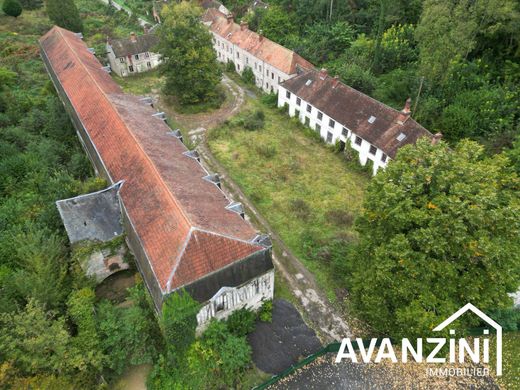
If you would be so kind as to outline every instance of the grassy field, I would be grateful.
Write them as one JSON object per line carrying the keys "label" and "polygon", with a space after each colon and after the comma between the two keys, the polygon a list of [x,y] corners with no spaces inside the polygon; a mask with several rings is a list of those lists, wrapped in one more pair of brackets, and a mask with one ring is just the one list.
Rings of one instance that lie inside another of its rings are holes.
{"label": "grassy field", "polygon": [[[497,378],[497,381],[501,388],[507,390],[514,390],[520,388],[520,331],[514,332],[505,332],[503,335],[503,375]],[[495,369],[496,358],[494,346],[491,350],[490,365],[493,373]],[[490,345],[495,345],[495,341],[491,341]]]}
{"label": "grassy field", "polygon": [[[327,252],[327,244],[333,240],[342,240],[346,242],[355,238],[352,225],[354,219],[360,210],[368,177],[346,163],[341,155],[334,153],[313,135],[311,130],[305,129],[285,114],[276,109],[268,107],[256,99],[248,99],[245,108],[240,116],[211,131],[208,138],[209,145],[216,158],[226,167],[229,173],[285,242],[316,276],[331,300],[335,301],[334,284],[328,266],[331,254]],[[260,109],[265,115],[265,126],[258,130],[246,130],[243,125],[245,118]]]}

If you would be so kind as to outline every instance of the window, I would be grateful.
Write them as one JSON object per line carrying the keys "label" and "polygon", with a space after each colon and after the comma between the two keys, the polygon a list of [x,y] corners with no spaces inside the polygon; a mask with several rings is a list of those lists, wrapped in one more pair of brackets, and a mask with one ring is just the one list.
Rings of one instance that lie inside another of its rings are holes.
{"label": "window", "polygon": [[319,111],[318,112],[317,116],[318,120],[322,120],[323,116],[323,113]]}
{"label": "window", "polygon": [[249,60],[247,56],[246,59],[246,64],[249,64]]}
{"label": "window", "polygon": [[281,81],[281,78],[279,76],[278,78],[278,83],[282,82]]}
{"label": "window", "polygon": [[381,161],[384,162],[386,162],[387,158],[387,156],[384,152],[381,157]]}
{"label": "window", "polygon": [[149,62],[147,62],[147,66],[150,70],[151,68],[151,63]]}
{"label": "window", "polygon": [[286,98],[289,99],[291,98],[291,93],[288,91],[286,91]]}
{"label": "window", "polygon": [[255,61],[254,67],[255,71],[257,68],[257,64]]}
{"label": "window", "polygon": [[377,151],[377,148],[375,146],[371,145],[370,146],[369,153],[373,155],[375,155]]}
{"label": "window", "polygon": [[344,137],[348,137],[348,129],[344,127],[342,129],[342,134]]}
{"label": "window", "polygon": [[317,132],[320,132],[321,130],[321,126],[318,124],[317,123],[315,128]]}
{"label": "window", "polygon": [[360,146],[362,143],[362,139],[360,137],[356,136],[355,140],[355,144]]}
{"label": "window", "polygon": [[139,55],[137,54],[134,56],[136,60],[139,60]]}
{"label": "window", "polygon": [[406,137],[407,136],[403,133],[400,133],[397,137],[396,139],[400,142],[404,140]]}
{"label": "window", "polygon": [[271,72],[271,77],[274,81],[274,72]]}
{"label": "window", "polygon": [[312,109],[311,105],[307,104],[306,111],[307,109],[307,112],[311,113]]}
{"label": "window", "polygon": [[301,99],[298,97],[296,100],[296,105],[299,106],[301,105]]}
{"label": "window", "polygon": [[332,143],[333,138],[333,134],[331,132],[327,132],[327,143]]}
{"label": "window", "polygon": [[149,52],[145,52],[145,58],[149,58]]}
{"label": "window", "polygon": [[269,71],[270,70],[266,69],[266,75],[269,76]]}
{"label": "window", "polygon": [[329,127],[334,128],[335,126],[335,121],[332,119],[330,119],[329,122]]}
{"label": "window", "polygon": [[125,61],[124,57],[121,57],[120,59],[119,57],[120,63],[124,63]]}
{"label": "window", "polygon": [[259,72],[262,72],[262,67],[263,66],[259,65]]}
{"label": "window", "polygon": [[129,67],[129,71],[131,72],[135,72],[134,71],[133,65],[130,65]]}
{"label": "window", "polygon": [[240,71],[240,65],[237,65],[237,70]]}
{"label": "window", "polygon": [[237,54],[237,58],[240,58],[240,53],[239,52],[235,53]]}

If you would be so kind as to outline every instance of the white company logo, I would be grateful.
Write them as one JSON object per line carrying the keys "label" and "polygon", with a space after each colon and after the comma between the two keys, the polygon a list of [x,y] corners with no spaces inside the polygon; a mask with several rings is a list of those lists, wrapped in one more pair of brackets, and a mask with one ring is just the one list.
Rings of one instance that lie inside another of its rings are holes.
{"label": "white company logo", "polygon": [[[490,350],[489,337],[481,339],[477,337],[473,338],[473,348],[465,338],[457,339],[453,336],[448,339],[444,338],[418,338],[414,347],[409,339],[405,338],[401,340],[401,363],[408,363],[409,354],[415,362],[423,362],[423,350],[424,340],[427,344],[436,345],[425,359],[425,363],[465,363],[466,355],[475,363],[479,363],[482,351],[482,363],[489,363]],[[502,376],[502,327],[496,322],[469,302],[432,330],[441,331],[458,318],[469,310],[495,329],[496,333],[496,376]],[[397,364],[398,360],[389,338],[383,338],[373,362],[378,363],[385,358]],[[359,362],[350,338],[344,338],[336,357],[336,363],[340,363],[342,359],[349,359],[355,363]],[[378,340],[373,338],[366,349],[361,338],[357,338],[356,341],[363,363],[370,363]],[[437,356],[440,350],[447,345],[449,349],[449,358]],[[488,368],[471,373],[471,375],[482,376],[489,373]],[[454,371],[456,375],[467,375],[470,373],[458,368]],[[483,336],[489,336],[489,329],[484,329]],[[455,330],[449,329],[450,335],[455,335]]]}

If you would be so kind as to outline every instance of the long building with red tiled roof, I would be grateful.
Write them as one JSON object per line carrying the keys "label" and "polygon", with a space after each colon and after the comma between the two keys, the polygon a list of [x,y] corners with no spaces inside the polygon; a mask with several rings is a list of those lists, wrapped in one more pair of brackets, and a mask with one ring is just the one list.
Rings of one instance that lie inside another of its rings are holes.
{"label": "long building with red tiled roof", "polygon": [[187,150],[177,132],[171,130],[159,114],[141,98],[123,93],[78,35],[55,26],[40,39],[41,55],[58,93],[71,117],[82,142],[98,173],[111,183],[124,182],[119,194],[127,240],[158,309],[167,295],[183,287],[198,301],[207,303],[200,317],[200,321],[239,307],[272,298],[273,270],[269,245],[264,244],[255,230],[244,218],[240,205],[231,202],[218,186],[218,176],[208,174],[198,160],[196,153]]}
{"label": "long building with red tiled roof", "polygon": [[234,23],[232,14],[225,15],[216,9],[211,8],[206,10],[203,16],[203,23],[207,25],[214,38],[214,47],[216,51],[218,60],[225,63],[230,62],[234,63],[236,70],[240,73],[248,67],[253,71],[257,86],[267,92],[277,93],[279,84],[301,72],[313,68],[312,64],[294,52],[280,45],[249,29],[245,21],[240,24]]}
{"label": "long building with red tiled roof", "polygon": [[343,148],[347,143],[359,153],[360,162],[364,166],[370,159],[375,174],[379,168],[386,166],[390,158],[394,158],[399,148],[408,144],[414,144],[420,137],[425,137],[435,140],[439,139],[440,134],[435,136],[410,117],[410,99],[402,111],[398,111],[344,84],[336,77],[330,77],[325,70],[318,71],[311,70],[284,82],[279,86],[278,97],[278,107],[288,106],[289,116],[297,116],[301,122],[317,131],[326,142],[332,144],[339,142]]}

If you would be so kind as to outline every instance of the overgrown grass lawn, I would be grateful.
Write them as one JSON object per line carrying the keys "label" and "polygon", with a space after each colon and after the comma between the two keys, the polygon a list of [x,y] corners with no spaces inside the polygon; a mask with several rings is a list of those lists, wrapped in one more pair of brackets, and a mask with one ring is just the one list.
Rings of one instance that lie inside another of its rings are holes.
{"label": "overgrown grass lawn", "polygon": [[209,133],[209,145],[216,158],[224,165],[232,177],[284,241],[315,275],[322,286],[326,288],[329,298],[334,299],[333,286],[327,262],[330,258],[327,253],[315,253],[333,239],[349,241],[354,238],[352,222],[360,210],[368,176],[354,169],[344,161],[342,154],[336,154],[313,135],[311,130],[305,129],[285,114],[274,108],[269,108],[257,100],[249,99],[244,109],[246,113],[261,110],[265,113],[265,124],[262,129],[251,131],[241,127],[241,115]]}

